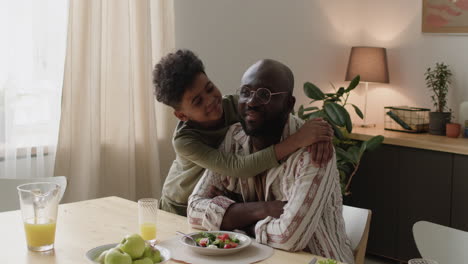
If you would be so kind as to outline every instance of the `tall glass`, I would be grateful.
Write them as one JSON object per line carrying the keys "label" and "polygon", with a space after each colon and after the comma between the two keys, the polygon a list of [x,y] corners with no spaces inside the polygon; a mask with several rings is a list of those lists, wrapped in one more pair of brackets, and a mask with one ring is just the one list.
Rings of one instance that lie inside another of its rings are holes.
{"label": "tall glass", "polygon": [[57,217],[58,205],[60,198],[60,185],[54,183],[42,182],[19,185],[17,188],[19,194],[20,204],[25,231],[28,248],[33,251],[46,251],[54,249],[56,223]]}
{"label": "tall glass", "polygon": [[156,239],[157,229],[156,225],[158,206],[158,200],[153,198],[143,198],[138,201],[138,210],[139,220],[140,234],[144,240],[149,241],[153,241]]}

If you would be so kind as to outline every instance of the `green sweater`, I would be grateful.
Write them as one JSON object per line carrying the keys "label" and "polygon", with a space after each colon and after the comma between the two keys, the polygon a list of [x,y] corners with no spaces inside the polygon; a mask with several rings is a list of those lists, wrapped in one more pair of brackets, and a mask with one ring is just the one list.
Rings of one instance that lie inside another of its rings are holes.
{"label": "green sweater", "polygon": [[186,215],[188,199],[194,188],[203,174],[205,168],[215,172],[233,177],[245,178],[252,177],[270,168],[278,165],[273,145],[261,151],[245,156],[221,152],[218,147],[224,139],[226,132],[232,124],[239,122],[239,116],[237,110],[237,96],[229,95],[223,98],[222,105],[224,112],[224,127],[214,130],[202,130],[191,127],[184,122],[179,122],[175,130],[173,140],[173,144],[176,154],[176,158],[173,163],[164,184],[160,201],[160,209],[181,215]]}

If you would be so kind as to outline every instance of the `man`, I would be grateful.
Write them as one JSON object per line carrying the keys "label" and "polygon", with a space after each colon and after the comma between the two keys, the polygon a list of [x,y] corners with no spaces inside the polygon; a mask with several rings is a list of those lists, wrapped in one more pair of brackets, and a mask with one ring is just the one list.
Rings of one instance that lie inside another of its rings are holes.
{"label": "man", "polygon": [[[316,167],[311,163],[310,154],[304,148],[288,156],[278,167],[268,170],[252,178],[241,179],[227,175],[221,175],[207,170],[196,186],[189,200],[188,215],[190,224],[194,227],[211,230],[225,230],[242,229],[254,235],[258,242],[289,251],[308,250],[314,254],[348,263],[354,263],[350,242],[346,235],[342,211],[342,199],[335,156],[323,167]],[[242,85],[239,91],[238,109],[241,116],[241,122],[231,126],[220,148],[226,152],[244,155],[264,149],[285,139],[299,128],[302,122],[290,114],[296,100],[292,95],[294,84],[293,74],[288,67],[279,62],[271,60],[262,60],[251,66],[242,77]]]}

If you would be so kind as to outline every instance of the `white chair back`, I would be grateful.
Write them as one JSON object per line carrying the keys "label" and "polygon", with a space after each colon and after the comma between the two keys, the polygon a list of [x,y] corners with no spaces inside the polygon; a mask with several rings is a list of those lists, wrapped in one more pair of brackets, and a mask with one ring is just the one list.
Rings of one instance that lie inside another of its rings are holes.
{"label": "white chair back", "polygon": [[437,224],[425,221],[418,221],[413,226],[413,235],[419,252],[424,259],[431,259],[436,261],[440,264],[465,263],[468,263],[468,232]]}
{"label": "white chair back", "polygon": [[354,252],[355,260],[355,264],[363,264],[364,262],[367,243],[370,225],[371,215],[371,210],[359,208],[343,205],[343,216],[346,227],[346,232],[348,237],[351,241],[352,248]]}
{"label": "white chair back", "polygon": [[67,180],[65,176],[55,176],[53,177],[40,178],[20,179],[0,178],[0,212],[15,210],[21,209],[20,208],[18,191],[16,187],[22,184],[28,183],[39,182],[53,182],[59,184],[61,187],[60,201],[63,196],[67,186]]}

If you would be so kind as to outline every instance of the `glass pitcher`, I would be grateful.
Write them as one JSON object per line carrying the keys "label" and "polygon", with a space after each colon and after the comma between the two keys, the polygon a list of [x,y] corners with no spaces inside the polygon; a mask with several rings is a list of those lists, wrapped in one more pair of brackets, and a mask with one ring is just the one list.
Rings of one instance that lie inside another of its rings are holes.
{"label": "glass pitcher", "polygon": [[54,247],[56,224],[58,205],[61,198],[60,185],[48,182],[38,182],[19,185],[17,188],[19,193],[20,204],[25,231],[28,248],[33,251],[45,251],[52,250]]}

